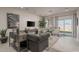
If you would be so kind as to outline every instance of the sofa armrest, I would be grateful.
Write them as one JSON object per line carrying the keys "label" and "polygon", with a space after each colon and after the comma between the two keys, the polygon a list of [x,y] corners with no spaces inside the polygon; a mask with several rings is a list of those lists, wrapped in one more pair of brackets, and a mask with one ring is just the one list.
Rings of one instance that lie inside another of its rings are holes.
{"label": "sofa armrest", "polygon": [[46,40],[49,38],[50,34],[47,33],[43,33],[43,34],[39,36],[39,40],[41,41]]}
{"label": "sofa armrest", "polygon": [[27,35],[27,39],[33,41],[38,41],[38,36],[32,35]]}

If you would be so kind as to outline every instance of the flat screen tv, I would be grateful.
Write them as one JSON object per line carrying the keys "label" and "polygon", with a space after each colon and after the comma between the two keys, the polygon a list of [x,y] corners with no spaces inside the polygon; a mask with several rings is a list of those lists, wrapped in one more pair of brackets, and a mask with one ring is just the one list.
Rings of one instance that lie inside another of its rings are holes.
{"label": "flat screen tv", "polygon": [[35,22],[31,21],[27,21],[27,27],[34,27],[35,26]]}

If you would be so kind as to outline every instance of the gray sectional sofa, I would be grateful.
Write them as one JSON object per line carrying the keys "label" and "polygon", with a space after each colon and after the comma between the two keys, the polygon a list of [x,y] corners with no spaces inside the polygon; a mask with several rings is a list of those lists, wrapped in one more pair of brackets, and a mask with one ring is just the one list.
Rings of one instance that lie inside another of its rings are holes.
{"label": "gray sectional sofa", "polygon": [[29,34],[27,35],[28,43],[28,49],[33,52],[39,52],[43,51],[47,46],[48,48],[48,39],[50,35],[49,33],[43,33],[39,35],[37,34]]}

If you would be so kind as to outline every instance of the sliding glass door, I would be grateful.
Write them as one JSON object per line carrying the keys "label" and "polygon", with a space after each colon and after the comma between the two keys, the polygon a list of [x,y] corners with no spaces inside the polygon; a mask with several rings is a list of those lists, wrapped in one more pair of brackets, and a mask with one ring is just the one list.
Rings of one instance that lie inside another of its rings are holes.
{"label": "sliding glass door", "polygon": [[58,21],[58,27],[59,27],[61,32],[72,32],[72,19],[61,19],[59,20]]}

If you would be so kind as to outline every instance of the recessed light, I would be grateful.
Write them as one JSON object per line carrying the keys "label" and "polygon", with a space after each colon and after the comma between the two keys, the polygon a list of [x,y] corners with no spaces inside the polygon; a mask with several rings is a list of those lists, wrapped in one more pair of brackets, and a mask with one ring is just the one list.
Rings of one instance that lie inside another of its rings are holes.
{"label": "recessed light", "polygon": [[53,11],[51,10],[47,11],[51,13]]}
{"label": "recessed light", "polygon": [[25,7],[19,7],[23,9]]}
{"label": "recessed light", "polygon": [[69,11],[69,9],[67,8],[65,8],[65,11]]}

